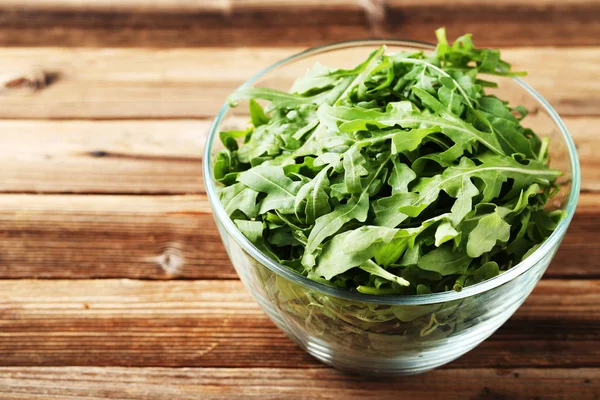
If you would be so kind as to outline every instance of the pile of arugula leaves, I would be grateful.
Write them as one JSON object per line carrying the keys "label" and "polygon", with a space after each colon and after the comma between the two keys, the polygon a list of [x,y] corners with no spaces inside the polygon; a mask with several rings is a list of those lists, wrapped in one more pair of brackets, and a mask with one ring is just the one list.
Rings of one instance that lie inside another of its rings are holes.
{"label": "pile of arugula leaves", "polygon": [[[230,103],[250,98],[251,125],[245,130],[220,132],[220,138],[226,148],[215,156],[214,177],[221,185],[219,191],[221,203],[241,232],[267,256],[316,281],[369,294],[423,294],[460,289],[501,274],[531,254],[552,233],[563,214],[559,211],[545,211],[544,206],[557,190],[556,179],[561,173],[548,167],[548,142],[520,124],[527,112],[522,106],[513,107],[484,90],[496,84],[479,78],[479,74],[515,76],[497,50],[475,49],[470,35],[461,36],[450,46],[443,29],[437,30],[438,46],[430,55],[420,51],[387,54],[384,46],[372,52],[366,60],[352,69],[331,69],[318,64],[303,77],[297,79],[288,93],[261,87],[246,88],[231,95]],[[256,100],[270,102],[264,110]]]}

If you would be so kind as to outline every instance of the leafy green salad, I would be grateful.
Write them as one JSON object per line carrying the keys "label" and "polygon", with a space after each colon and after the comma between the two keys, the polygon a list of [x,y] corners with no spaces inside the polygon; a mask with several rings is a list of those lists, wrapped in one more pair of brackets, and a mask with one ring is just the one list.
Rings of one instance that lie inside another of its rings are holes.
{"label": "leafy green salad", "polygon": [[548,167],[548,141],[521,124],[528,111],[522,106],[514,107],[485,90],[497,86],[480,75],[515,76],[510,65],[501,59],[499,50],[477,49],[468,34],[449,44],[443,29],[436,31],[438,43],[436,51],[387,53],[384,46],[372,52],[365,61],[351,69],[334,69],[318,64],[295,82],[288,93],[264,87],[247,87],[230,96],[230,104],[249,98],[251,122],[245,130],[219,132],[225,148],[215,156],[214,177],[219,183],[219,199],[239,230],[259,249],[274,260],[315,281],[367,294],[384,295],[424,294],[461,289],[500,274],[526,258],[550,235],[563,215],[561,211],[546,211],[545,206],[558,189],[556,180],[562,173]]}

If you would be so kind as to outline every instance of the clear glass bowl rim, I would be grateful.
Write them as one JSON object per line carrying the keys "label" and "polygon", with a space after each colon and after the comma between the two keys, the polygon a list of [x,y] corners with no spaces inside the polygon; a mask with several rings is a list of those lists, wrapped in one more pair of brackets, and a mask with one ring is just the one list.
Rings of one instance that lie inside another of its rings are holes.
{"label": "clear glass bowl rim", "polygon": [[[567,214],[547,240],[533,253],[526,259],[500,275],[489,280],[464,288],[461,292],[451,291],[421,295],[387,295],[383,296],[363,294],[313,281],[278,263],[261,252],[239,231],[227,214],[218,197],[212,171],[211,150],[218,135],[218,126],[230,107],[227,102],[221,107],[212,124],[205,145],[203,160],[203,177],[208,198],[213,210],[214,218],[219,221],[226,231],[247,253],[273,272],[307,288],[350,301],[355,301],[386,305],[429,305],[457,300],[469,297],[491,290],[508,282],[522,274],[534,266],[561,241],[575,212],[580,192],[580,168],[576,148],[572,138],[560,117],[551,105],[535,90],[521,79],[513,78],[526,92],[539,102],[561,131],[567,145],[572,172],[571,188],[566,209]],[[355,47],[389,45],[430,50],[434,50],[436,46],[430,43],[409,40],[387,39],[366,39],[345,41],[314,47],[285,58],[261,70],[241,85],[237,90],[250,86],[270,72],[286,64],[321,53]]]}

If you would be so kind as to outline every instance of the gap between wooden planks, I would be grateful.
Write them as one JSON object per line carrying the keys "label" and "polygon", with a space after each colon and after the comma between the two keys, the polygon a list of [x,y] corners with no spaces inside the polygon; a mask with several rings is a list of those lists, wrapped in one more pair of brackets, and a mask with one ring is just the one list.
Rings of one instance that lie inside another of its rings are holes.
{"label": "gap between wooden planks", "polygon": [[71,2],[63,0],[35,0],[24,3],[13,0],[2,0],[0,4],[0,40],[4,45],[19,46],[59,45],[64,46],[132,46],[165,47],[264,45],[294,46],[300,44],[314,45],[328,42],[369,37],[408,37],[419,40],[431,40],[433,30],[444,25],[454,34],[473,32],[485,45],[598,45],[600,36],[596,16],[600,8],[595,0],[545,0],[525,2],[516,0],[464,0],[449,2],[438,0],[389,0],[367,1],[337,0],[324,3],[316,0],[298,2],[291,0],[220,0],[215,2],[126,0],[118,1]]}
{"label": "gap between wooden planks", "polygon": [[200,193],[205,192],[202,177],[202,155],[210,121],[180,120],[158,121],[147,120],[125,121],[34,121],[0,120],[0,129],[2,133],[2,145],[0,151],[3,166],[0,170],[0,192],[114,193],[145,194]]}
{"label": "gap between wooden planks", "polygon": [[[210,279],[233,279],[237,277],[226,254],[212,217],[207,199],[204,195],[183,196],[12,195],[0,195],[0,222],[3,228],[0,234],[0,278],[77,278]],[[600,235],[600,218],[598,212],[600,194],[584,194],[581,198],[577,214],[546,276],[557,278],[600,278],[596,265],[600,255],[600,247],[591,238]]]}
{"label": "gap between wooden planks", "polygon": [[[0,364],[4,366],[110,366],[233,367],[312,368],[322,366],[299,348],[268,320],[239,281],[173,281],[159,282],[132,280],[3,280],[0,285]],[[600,340],[600,280],[551,280],[541,282],[519,311],[489,339],[474,350],[451,364],[446,368],[505,368],[548,367],[559,368],[599,368],[600,350],[595,344]]]}
{"label": "gap between wooden planks", "polygon": [[600,370],[595,368],[562,369],[558,368],[523,368],[511,369],[479,368],[440,369],[421,375],[388,379],[345,375],[332,369],[314,368],[300,370],[284,368],[125,368],[65,367],[61,368],[27,367],[0,368],[0,394],[4,400],[22,400],[25,395],[28,400],[99,399],[158,400],[235,399],[259,398],[264,400],[285,398],[302,399],[339,399],[342,394],[344,399],[398,399],[401,392],[403,398],[423,399],[424,394],[440,400],[489,399],[536,399],[558,400],[575,397],[579,400],[596,400],[600,387]]}
{"label": "gap between wooden planks", "polygon": [[[154,49],[10,48],[0,48],[0,79],[12,80],[37,74],[41,71],[48,73],[47,86],[37,91],[19,88],[0,90],[0,118],[19,119],[77,119],[212,118],[231,92],[244,81],[265,67],[304,48],[238,48],[234,49],[214,48],[160,50]],[[526,81],[539,91],[563,116],[597,116],[600,109],[600,83],[597,78],[597,67],[600,63],[600,47],[538,48],[502,48],[504,58],[513,64],[515,69],[529,71]],[[295,78],[304,74],[311,63],[298,64],[269,84],[288,89]],[[350,61],[342,62],[338,59],[339,66],[349,66]],[[525,98],[522,102],[526,106],[533,105]]]}
{"label": "gap between wooden planks", "polygon": [[[4,165],[0,169],[0,192],[141,194],[196,194],[204,192],[201,166],[205,140],[211,122],[207,120],[180,120],[158,121],[145,120],[125,121],[40,121],[0,120],[0,129],[2,136],[0,155]],[[597,155],[600,150],[600,145],[596,138],[600,135],[600,117],[566,117],[565,122],[577,145],[583,174],[582,189],[586,191],[600,191],[600,161]]]}

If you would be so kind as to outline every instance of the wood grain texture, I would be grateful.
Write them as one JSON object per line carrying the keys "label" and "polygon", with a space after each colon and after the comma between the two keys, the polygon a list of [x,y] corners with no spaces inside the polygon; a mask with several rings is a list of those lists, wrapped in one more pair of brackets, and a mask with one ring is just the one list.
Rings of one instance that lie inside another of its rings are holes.
{"label": "wood grain texture", "polygon": [[[7,8],[41,10],[78,10],[138,11],[142,10],[159,13],[178,11],[192,11],[211,12],[215,11],[230,12],[236,9],[244,10],[265,9],[286,9],[292,6],[302,8],[315,9],[326,5],[332,8],[343,9],[366,9],[370,7],[377,7],[376,2],[371,5],[354,0],[305,0],[300,3],[292,2],[288,0],[217,0],[208,2],[200,0],[97,0],[92,3],[83,1],[61,0],[30,0],[26,3],[15,0],[0,0],[0,5]],[[556,6],[562,4],[566,4],[574,6],[581,5],[591,5],[596,4],[598,0],[539,0],[529,6],[533,8],[540,8]],[[523,2],[519,0],[479,0],[478,5],[493,5],[505,7],[515,7]],[[423,0],[386,0],[380,5],[391,7],[400,5],[413,6],[425,4]],[[426,0],[425,3],[432,6],[440,6],[447,3],[443,0]],[[452,3],[458,5],[473,5],[473,0],[457,0]]]}
{"label": "wood grain texture", "polygon": [[8,195],[0,197],[0,217],[3,227],[0,237],[0,276],[14,278],[36,277],[41,278],[95,278],[118,277],[164,279],[176,277],[185,278],[235,278],[235,274],[230,264],[215,226],[206,197],[202,196],[71,196]]}
{"label": "wood grain texture", "polygon": [[[236,275],[225,252],[211,214],[207,198],[201,195],[187,196],[147,196],[1,195],[0,200],[0,222],[3,228],[0,234],[0,278],[65,278],[69,279],[102,278],[188,279],[237,279]],[[590,237],[600,236],[600,220],[597,216],[600,195],[584,195],[581,199],[578,211],[556,257],[546,273],[546,277],[565,278],[599,277],[596,261],[600,258],[600,249]]]}
{"label": "wood grain texture", "polygon": [[[211,121],[207,120],[132,120],[107,121],[73,120],[50,121],[30,120],[0,120],[0,130],[2,134],[0,157],[4,162],[0,172],[0,192],[56,193],[135,194],[195,194],[204,193],[201,166],[205,140]],[[578,147],[583,179],[582,187],[584,191],[600,191],[600,163],[597,154],[600,149],[597,138],[600,134],[600,117],[566,117],[565,121]]]}
{"label": "wood grain texture", "polygon": [[204,193],[202,177],[202,153],[210,122],[193,120],[154,121],[147,120],[129,121],[22,121],[4,120],[0,122],[2,134],[2,144],[0,154],[4,164],[0,171],[0,191],[14,192],[79,193],[135,193],[139,194],[184,193]]}
{"label": "wood grain texture", "polygon": [[[111,119],[212,118],[231,92],[244,81],[263,68],[300,50],[296,49],[261,48],[213,49],[209,48],[164,50],[146,49],[96,49],[34,48],[0,49],[0,81],[12,80],[35,73],[46,72],[48,81],[44,88],[37,90],[19,87],[0,90],[0,118],[17,119]],[[600,84],[597,78],[596,66],[600,64],[600,48],[569,47],[565,48],[508,48],[503,50],[503,56],[514,65],[515,69],[529,71],[527,82],[537,89],[563,116],[598,116],[600,108]],[[305,71],[308,64],[291,70],[277,78],[284,88]],[[534,106],[532,102],[525,98],[525,106]]]}
{"label": "wood grain texture", "polygon": [[342,394],[344,399],[375,399],[382,400],[404,398],[424,399],[424,394],[440,400],[491,399],[532,400],[538,399],[557,400],[571,398],[582,400],[596,400],[600,389],[600,369],[594,368],[563,369],[559,368],[509,369],[480,368],[442,369],[413,377],[378,379],[371,377],[349,376],[331,369],[313,368],[299,370],[286,368],[183,368],[179,369],[159,368],[117,368],[71,367],[55,368],[33,367],[0,368],[0,395],[5,400],[22,400],[26,395],[28,400],[62,400],[66,398],[86,400],[110,398],[114,399],[145,400],[246,399],[250,398],[269,399],[293,398],[298,399],[339,399]]}
{"label": "wood grain texture", "polygon": [[[0,283],[0,366],[116,366],[235,367],[313,368],[321,365],[301,350],[267,319],[239,281],[168,281],[164,282],[117,280],[69,281],[7,280]],[[450,364],[448,368],[515,368],[519,367],[600,368],[600,350],[594,344],[600,340],[600,280],[555,281],[550,280],[541,282],[520,310],[496,333],[476,349]]]}
{"label": "wood grain texture", "polygon": [[252,1],[220,0],[215,2],[153,1],[143,0],[83,2],[52,1],[38,0],[24,3],[12,0],[0,2],[0,43],[11,46],[150,46],[155,47],[273,45],[315,45],[333,41],[370,37],[408,37],[419,40],[431,40],[433,30],[443,25],[456,34],[468,31],[475,33],[485,45],[596,45],[600,43],[597,16],[600,6],[596,0],[573,0],[566,2],[555,0],[531,1],[504,0],[479,2],[475,8],[472,2],[464,0],[449,3],[438,0],[409,1],[385,0],[356,1],[348,0],[295,2],[291,0],[262,0]]}
{"label": "wood grain texture", "polygon": [[[0,160],[0,224],[0,400],[120,399],[124,400],[294,398],[492,400],[600,399],[600,275],[597,268],[600,248],[594,239],[600,235],[600,165],[598,159],[600,104],[597,68],[600,63],[600,0],[478,0],[392,0],[186,0],[97,0],[92,2],[65,0],[0,0]],[[215,227],[201,177],[201,156],[210,119],[235,87],[261,68],[307,47],[340,40],[374,37],[393,37],[432,41],[434,28],[446,25],[450,38],[469,30],[480,45],[509,47],[502,53],[516,68],[530,71],[527,80],[559,110],[575,139],[581,157],[584,192],[575,219],[543,281],[513,318],[480,346],[444,368],[419,376],[386,380],[346,375],[326,367],[307,355],[270,322],[237,279]]]}

